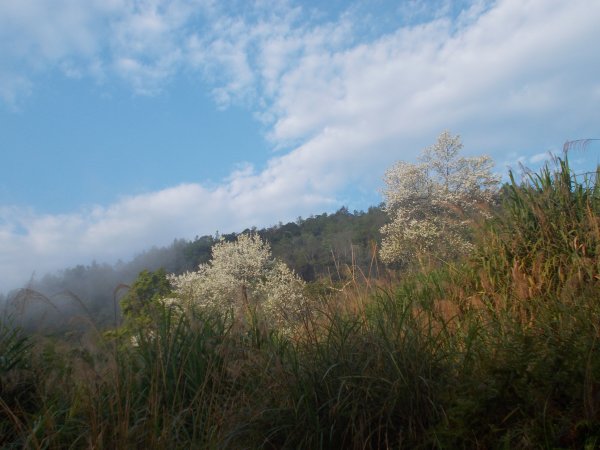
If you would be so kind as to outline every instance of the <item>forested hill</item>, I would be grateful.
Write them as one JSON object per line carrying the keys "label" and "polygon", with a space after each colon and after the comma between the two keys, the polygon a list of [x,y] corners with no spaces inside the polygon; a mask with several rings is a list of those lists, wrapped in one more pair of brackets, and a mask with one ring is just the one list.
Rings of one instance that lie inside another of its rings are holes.
{"label": "forested hill", "polygon": [[[388,219],[381,206],[371,207],[365,212],[359,211],[350,212],[345,206],[332,214],[325,213],[307,218],[298,218],[295,222],[283,223],[267,228],[239,231],[257,233],[271,244],[273,255],[284,261],[308,282],[323,276],[337,278],[344,275],[346,267],[352,263],[366,273],[376,270],[377,264],[372,258],[380,239],[379,229]],[[212,245],[222,238],[228,241],[234,241],[238,232],[219,236],[207,236],[197,237],[193,240],[176,239],[170,246],[160,248],[154,247],[133,258],[130,262],[120,262],[114,265],[93,263],[85,266],[81,265],[32,280],[28,287],[60,303],[65,292],[72,294],[84,303],[97,319],[111,314],[115,288],[122,284],[130,284],[143,269],[154,270],[163,267],[168,273],[180,273],[197,268],[199,264],[207,262],[210,258]]]}
{"label": "forested hill", "polygon": [[[285,262],[307,281],[311,281],[323,276],[335,278],[343,275],[343,267],[354,265],[367,273],[376,262],[373,258],[377,247],[381,240],[379,230],[387,222],[387,216],[381,206],[369,208],[367,212],[356,211],[352,213],[345,207],[332,214],[323,214],[268,228],[254,231],[271,244],[273,255]],[[226,235],[225,240],[234,240],[236,235]],[[249,233],[254,230],[244,230]]]}

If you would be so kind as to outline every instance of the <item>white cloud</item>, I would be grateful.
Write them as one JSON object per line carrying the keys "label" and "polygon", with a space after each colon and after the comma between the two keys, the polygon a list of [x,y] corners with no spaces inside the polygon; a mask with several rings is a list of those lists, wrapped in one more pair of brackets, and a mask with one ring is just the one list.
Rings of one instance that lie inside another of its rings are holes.
{"label": "white cloud", "polygon": [[102,80],[106,75],[103,70],[113,71],[108,74],[124,77],[138,94],[152,94],[158,91],[180,65],[181,54],[179,48],[182,44],[184,29],[198,13],[204,11],[206,0],[94,0],[90,1],[68,0],[21,0],[0,2],[0,100],[14,102],[14,92],[4,79],[23,79],[30,83],[37,73],[50,69],[64,67],[66,75],[84,73]]}
{"label": "white cloud", "polygon": [[[8,100],[30,90],[33,82],[19,71],[22,65],[39,70],[45,65],[62,64],[75,74],[78,60],[81,72],[108,79],[115,75],[128,81],[136,92],[150,94],[160,90],[181,69],[202,75],[221,108],[237,102],[249,107],[265,124],[274,147],[291,149],[270,159],[261,171],[246,166],[212,189],[194,183],[121,200],[109,206],[61,216],[41,216],[29,211],[4,210],[6,225],[0,225],[1,273],[5,274],[0,283],[11,281],[35,260],[40,272],[84,260],[122,258],[151,244],[167,243],[175,237],[262,225],[337,206],[336,199],[347,186],[375,188],[374,181],[394,159],[410,159],[445,128],[462,133],[467,151],[492,153],[498,161],[516,160],[516,155],[537,163],[540,150],[555,147],[568,138],[589,137],[600,121],[598,80],[600,57],[593,44],[600,41],[600,2],[589,0],[499,0],[495,2],[472,2],[455,21],[448,15],[453,2],[443,2],[438,14],[412,25],[404,23],[392,31],[360,37],[356,16],[349,12],[331,20],[312,21],[310,11],[281,2],[240,3],[241,13],[232,13],[223,2],[168,0],[93,2],[58,1],[51,12],[45,2],[0,3],[0,28],[9,23],[27,58],[0,76],[0,97]],[[411,8],[421,18],[424,2],[414,1]],[[47,11],[46,26],[35,28]]]}
{"label": "white cloud", "polygon": [[[223,232],[238,231],[246,227],[272,225],[275,219],[291,220],[301,214],[308,214],[320,208],[331,207],[333,199],[322,195],[318,186],[314,186],[302,164],[290,163],[284,158],[273,159],[265,171],[257,173],[250,166],[235,172],[219,186],[211,190],[196,184],[186,184],[156,192],[124,198],[108,207],[97,206],[77,213],[56,215],[39,215],[28,209],[0,208],[0,278],[0,290],[13,288],[27,281],[32,273],[42,274],[83,261],[97,260],[114,262],[147,248],[149,244],[166,245],[176,237],[190,238],[199,234],[211,234],[218,230]],[[299,171],[291,170],[290,165],[297,167]]]}
{"label": "white cloud", "polygon": [[552,159],[552,154],[549,152],[545,152],[543,153],[539,153],[529,157],[529,162],[533,164],[537,164],[548,161]]}
{"label": "white cloud", "polygon": [[32,83],[25,77],[16,74],[0,72],[0,101],[4,101],[7,107],[14,110],[17,109],[19,104],[22,99],[29,96],[32,91]]}

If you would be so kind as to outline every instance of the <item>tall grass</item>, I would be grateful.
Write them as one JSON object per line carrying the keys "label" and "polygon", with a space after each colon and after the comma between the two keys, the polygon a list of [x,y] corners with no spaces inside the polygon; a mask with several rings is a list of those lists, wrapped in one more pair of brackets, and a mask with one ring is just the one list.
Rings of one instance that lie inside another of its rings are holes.
{"label": "tall grass", "polygon": [[92,335],[75,343],[54,339],[26,338],[10,327],[0,328],[1,365],[0,445],[7,448],[163,448],[298,449],[499,448],[522,449],[555,448],[600,448],[600,264],[598,259],[600,203],[597,173],[584,179],[574,177],[566,159],[518,184],[513,177],[504,190],[504,204],[498,216],[482,227],[475,255],[452,266],[405,275],[400,279],[377,281],[353,272],[346,283],[312,290],[315,308],[295,334],[276,329],[260,319],[260,312],[249,318],[210,315],[193,309],[184,311],[158,307],[148,328],[102,337]]}
{"label": "tall grass", "polygon": [[554,169],[546,165],[539,173],[530,173],[526,184],[517,184],[511,172],[511,184],[504,187],[505,201],[501,214],[489,224],[489,230],[484,234],[479,250],[482,288],[491,294],[523,300],[541,296],[558,297],[565,300],[589,291],[597,293],[600,269],[600,187],[599,183],[600,169],[579,179],[571,170],[567,159],[558,158]]}

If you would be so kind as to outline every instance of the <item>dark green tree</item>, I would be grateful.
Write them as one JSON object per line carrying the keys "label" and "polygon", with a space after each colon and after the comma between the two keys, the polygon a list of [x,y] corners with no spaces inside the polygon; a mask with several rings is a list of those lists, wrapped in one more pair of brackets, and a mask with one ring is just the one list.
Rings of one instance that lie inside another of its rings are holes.
{"label": "dark green tree", "polygon": [[141,271],[137,278],[131,286],[127,293],[121,300],[121,306],[123,314],[126,319],[134,319],[143,316],[150,316],[154,305],[162,298],[169,296],[172,291],[164,269],[162,267],[154,272],[146,270]]}

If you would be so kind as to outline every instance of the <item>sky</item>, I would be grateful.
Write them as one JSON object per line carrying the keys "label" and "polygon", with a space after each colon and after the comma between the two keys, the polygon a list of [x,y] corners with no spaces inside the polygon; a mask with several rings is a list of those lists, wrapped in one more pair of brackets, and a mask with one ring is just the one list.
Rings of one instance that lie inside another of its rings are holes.
{"label": "sky", "polygon": [[[251,226],[267,226],[341,208],[362,209],[379,203],[385,169],[398,160],[412,161],[446,129],[462,137],[465,155],[490,154],[500,175],[522,163],[536,166],[568,140],[600,137],[600,2],[596,0],[357,0],[353,1],[279,0],[0,0],[0,292],[16,288],[31,278],[74,265],[125,260],[154,245],[168,245],[173,239],[239,231]],[[595,169],[600,153],[598,144],[571,156],[580,166]]]}

